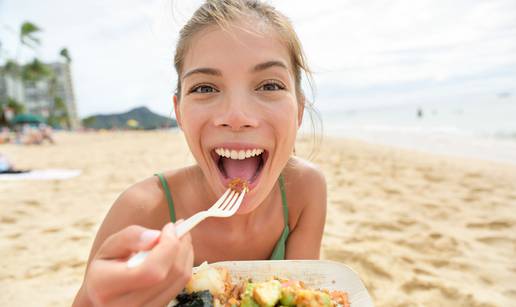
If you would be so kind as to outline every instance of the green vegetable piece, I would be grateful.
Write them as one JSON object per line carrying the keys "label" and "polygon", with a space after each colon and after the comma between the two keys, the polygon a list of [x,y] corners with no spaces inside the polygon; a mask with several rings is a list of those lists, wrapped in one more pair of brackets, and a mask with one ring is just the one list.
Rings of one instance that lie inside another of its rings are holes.
{"label": "green vegetable piece", "polygon": [[244,297],[241,302],[241,307],[260,307],[260,305],[251,297]]}
{"label": "green vegetable piece", "polygon": [[322,303],[321,307],[331,307],[332,305],[331,299],[329,295],[326,293],[318,291],[313,291],[315,292],[314,295],[318,303]]}
{"label": "green vegetable piece", "polygon": [[260,305],[254,300],[252,296],[254,287],[255,287],[255,284],[251,283],[248,283],[243,293],[240,307],[260,307]]}
{"label": "green vegetable piece", "polygon": [[293,288],[289,287],[284,287],[286,288],[282,288],[281,291],[280,303],[285,306],[295,306],[295,300],[296,298],[295,291]]}

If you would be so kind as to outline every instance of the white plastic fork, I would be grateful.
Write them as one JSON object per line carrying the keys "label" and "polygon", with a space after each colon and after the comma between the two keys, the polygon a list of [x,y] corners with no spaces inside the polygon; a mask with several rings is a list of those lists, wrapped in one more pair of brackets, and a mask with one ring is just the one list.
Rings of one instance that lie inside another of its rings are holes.
{"label": "white plastic fork", "polygon": [[[198,212],[176,227],[176,234],[179,238],[189,231],[206,218],[211,217],[229,217],[235,214],[240,206],[247,191],[245,187],[240,193],[228,188],[224,194],[207,210]],[[145,260],[150,251],[141,251],[131,256],[126,265],[130,268],[138,266]]]}

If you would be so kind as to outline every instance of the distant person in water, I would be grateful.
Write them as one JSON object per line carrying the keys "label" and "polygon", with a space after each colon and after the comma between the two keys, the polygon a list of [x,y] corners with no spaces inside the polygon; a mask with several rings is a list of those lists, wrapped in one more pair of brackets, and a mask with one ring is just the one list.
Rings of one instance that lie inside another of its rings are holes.
{"label": "distant person in water", "polygon": [[417,116],[418,118],[422,118],[423,116],[423,110],[420,108],[418,108],[417,111]]}
{"label": "distant person in water", "polygon": [[11,174],[24,173],[29,171],[27,170],[18,170],[14,168],[14,167],[5,156],[0,153],[0,174]]}

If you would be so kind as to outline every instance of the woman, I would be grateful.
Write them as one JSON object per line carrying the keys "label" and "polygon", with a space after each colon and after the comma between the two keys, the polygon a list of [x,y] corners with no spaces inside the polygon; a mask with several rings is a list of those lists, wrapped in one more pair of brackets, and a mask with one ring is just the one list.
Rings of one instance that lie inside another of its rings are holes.
{"label": "woman", "polygon": [[[116,201],[102,224],[93,245],[84,282],[76,298],[75,305],[164,305],[181,291],[190,276],[192,267],[205,261],[273,259],[318,259],[326,212],[326,186],[323,174],[312,164],[293,156],[294,144],[307,102],[301,88],[301,72],[309,73],[300,43],[288,19],[270,6],[257,1],[234,0],[228,1],[212,0],[202,5],[180,32],[175,58],[178,81],[174,104],[176,118],[197,163],[188,167],[168,171],[138,183],[126,190]],[[228,182],[234,178],[244,178],[250,183],[250,189],[236,215],[229,218],[207,219],[182,238],[176,238],[173,224],[176,219],[185,219],[199,211],[208,209],[227,188]],[[128,269],[125,262],[131,254],[142,249],[152,249],[142,265]]]}

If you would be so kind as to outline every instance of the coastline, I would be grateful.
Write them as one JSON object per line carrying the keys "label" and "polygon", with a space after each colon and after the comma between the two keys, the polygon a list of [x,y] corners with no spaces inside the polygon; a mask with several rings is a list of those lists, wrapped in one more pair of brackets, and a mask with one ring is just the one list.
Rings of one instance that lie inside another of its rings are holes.
{"label": "coastline", "polygon": [[493,162],[509,163],[516,166],[516,138],[507,136],[497,136],[466,133],[453,130],[438,129],[434,130],[421,129],[418,127],[404,128],[373,126],[366,127],[350,127],[331,130],[326,133],[327,137],[334,138],[342,138],[361,141],[372,144],[415,151],[425,152],[431,154],[458,158],[475,159]]}
{"label": "coastline", "polygon": [[[516,299],[516,267],[513,260],[516,256],[516,168],[513,164],[447,156],[368,143],[363,141],[325,136],[313,159],[325,173],[328,186],[328,212],[321,257],[342,262],[353,268],[363,280],[377,306],[421,305],[430,306],[454,305],[483,306],[507,306]],[[69,306],[82,279],[89,250],[95,234],[105,214],[118,195],[130,185],[160,171],[193,163],[193,159],[179,131],[56,133],[57,145],[31,146],[1,145],[0,150],[20,168],[59,168],[82,169],[81,176],[68,180],[4,182],[0,183],[0,229],[4,235],[0,239],[0,256],[3,260],[0,275],[0,287],[3,291],[0,305],[32,305],[36,296],[40,306]],[[296,154],[306,158],[312,151],[310,138],[302,135],[296,145]]]}

